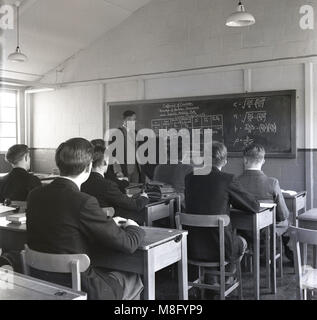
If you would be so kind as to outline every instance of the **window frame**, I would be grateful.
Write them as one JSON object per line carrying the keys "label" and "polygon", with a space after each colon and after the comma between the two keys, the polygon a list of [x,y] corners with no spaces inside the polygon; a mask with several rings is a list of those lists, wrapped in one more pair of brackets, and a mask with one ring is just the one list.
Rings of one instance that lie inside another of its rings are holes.
{"label": "window frame", "polygon": [[[19,114],[20,114],[19,107],[19,90],[11,88],[10,89],[6,88],[0,88],[0,94],[3,93],[13,93],[16,95],[15,112],[15,119],[16,119],[15,123],[16,127],[15,126],[16,138],[16,143],[19,143],[20,140],[18,127],[20,123]],[[6,151],[4,151],[0,150],[0,153],[1,155],[6,154]],[[11,122],[2,122],[5,123],[13,123]],[[1,137],[0,135],[0,139],[3,138],[7,138],[5,137]],[[1,105],[0,107],[1,109]]]}

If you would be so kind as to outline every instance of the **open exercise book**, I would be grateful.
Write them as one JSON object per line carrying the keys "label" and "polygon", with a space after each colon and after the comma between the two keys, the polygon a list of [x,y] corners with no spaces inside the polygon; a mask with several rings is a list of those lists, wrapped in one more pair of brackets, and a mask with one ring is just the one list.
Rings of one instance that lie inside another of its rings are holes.
{"label": "open exercise book", "polygon": [[294,196],[298,193],[296,191],[290,190],[281,190],[283,194],[287,194],[291,196]]}
{"label": "open exercise book", "polygon": [[6,206],[0,205],[0,214],[16,210],[16,208]]}

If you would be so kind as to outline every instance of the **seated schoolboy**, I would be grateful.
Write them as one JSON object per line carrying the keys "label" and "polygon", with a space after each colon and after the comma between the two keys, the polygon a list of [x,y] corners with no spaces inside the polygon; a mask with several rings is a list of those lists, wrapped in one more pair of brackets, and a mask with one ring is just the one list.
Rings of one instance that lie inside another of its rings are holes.
{"label": "seated schoolboy", "polygon": [[6,154],[6,161],[11,164],[13,168],[10,173],[3,177],[0,182],[0,202],[2,202],[6,199],[10,199],[12,201],[25,201],[30,191],[37,187],[41,187],[41,181],[35,176],[27,172],[30,168],[30,155],[28,147],[26,145],[18,144],[9,148],[8,152]]}
{"label": "seated schoolboy", "polygon": [[[257,213],[260,207],[258,201],[242,187],[235,177],[231,174],[222,172],[222,168],[227,164],[227,150],[223,143],[217,142],[212,142],[212,171],[207,175],[195,175],[191,173],[185,177],[185,192],[186,212],[191,214],[210,215],[230,215],[230,205],[237,209]],[[219,233],[217,229],[213,229],[193,227],[189,229],[188,242],[188,255],[190,259],[204,261],[219,261]],[[233,262],[242,258],[247,246],[245,239],[234,234],[231,224],[225,228],[225,252],[227,261],[231,262],[231,267],[233,267]]]}
{"label": "seated schoolboy", "polygon": [[[104,175],[105,178],[111,180],[117,184],[119,188],[122,193],[126,193],[125,189],[129,186],[129,182],[128,181],[123,179],[118,179],[123,177],[123,173],[120,171],[121,172],[115,172],[115,168],[120,168],[121,171],[121,167],[120,165],[111,164],[113,165],[108,165],[108,169],[106,171]],[[106,144],[104,140],[102,139],[95,139],[91,141],[91,143],[94,147],[98,146],[104,148],[106,151]]]}
{"label": "seated schoolboy", "polygon": [[115,215],[134,220],[143,225],[144,221],[144,208],[149,202],[148,196],[144,193],[140,196],[131,198],[121,192],[117,184],[111,180],[104,178],[104,174],[107,170],[107,165],[106,156],[104,148],[98,146],[94,148],[92,171],[88,179],[81,187],[81,191],[95,197],[98,201],[101,207],[113,207],[115,210]]}
{"label": "seated schoolboy", "polygon": [[[93,257],[100,252],[110,259],[114,251],[119,251],[130,255],[138,248],[144,237],[144,232],[133,220],[127,220],[123,226],[119,227],[120,218],[112,219],[107,218],[95,198],[80,191],[81,184],[87,180],[90,174],[93,155],[93,147],[87,140],[80,138],[73,138],[58,146],[55,157],[61,176],[48,185],[34,190],[30,194],[28,198],[27,221],[27,243],[31,249],[42,252],[58,254],[87,254],[91,259],[91,264],[88,270],[81,274],[82,290],[88,294],[88,299],[101,299],[105,300],[120,299],[134,299],[138,298],[143,287],[139,275],[131,273],[126,273],[95,266]],[[69,276],[65,274],[48,273],[33,269],[31,274],[41,279],[62,284],[69,283]]]}
{"label": "seated schoolboy", "polygon": [[[282,235],[287,231],[289,223],[288,219],[289,215],[289,211],[287,207],[277,179],[266,176],[262,169],[265,162],[265,150],[262,145],[253,143],[246,147],[243,152],[244,170],[243,174],[237,178],[241,184],[247,191],[251,193],[259,200],[270,200],[276,203],[276,230],[277,234]],[[286,254],[288,258],[292,254],[287,245],[288,237],[283,237],[283,241]]]}

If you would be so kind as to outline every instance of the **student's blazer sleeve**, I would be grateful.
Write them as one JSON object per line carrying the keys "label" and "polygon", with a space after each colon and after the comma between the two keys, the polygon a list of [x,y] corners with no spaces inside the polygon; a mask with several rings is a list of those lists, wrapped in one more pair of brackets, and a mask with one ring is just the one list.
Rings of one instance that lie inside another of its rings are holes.
{"label": "student's blazer sleeve", "polygon": [[276,212],[276,220],[279,222],[286,220],[289,216],[289,211],[286,205],[284,197],[280,188],[278,180],[274,179],[273,184],[273,193],[274,201],[277,205]]}
{"label": "student's blazer sleeve", "polygon": [[122,193],[119,188],[115,183],[110,184],[105,189],[105,197],[108,204],[109,202],[111,206],[117,207],[128,210],[133,211],[141,211],[149,202],[148,198],[142,197],[134,198],[130,198],[125,194]]}
{"label": "student's blazer sleeve", "polygon": [[237,178],[233,177],[233,178],[228,188],[230,202],[234,208],[241,210],[255,213],[259,211],[260,207],[260,206],[259,202],[255,199],[255,197],[246,191],[240,183]]}
{"label": "student's blazer sleeve", "polygon": [[131,253],[135,252],[144,238],[145,232],[141,228],[134,226],[128,227],[124,229],[117,226],[113,219],[108,219],[99,206],[97,200],[93,197],[89,197],[82,206],[80,212],[80,227],[90,241],[94,243],[95,246],[106,247],[126,253]]}

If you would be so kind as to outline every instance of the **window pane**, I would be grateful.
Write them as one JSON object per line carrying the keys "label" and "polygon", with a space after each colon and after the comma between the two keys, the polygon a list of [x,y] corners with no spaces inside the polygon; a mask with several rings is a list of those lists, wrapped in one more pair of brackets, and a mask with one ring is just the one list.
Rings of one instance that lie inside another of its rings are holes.
{"label": "window pane", "polygon": [[16,136],[16,124],[14,123],[0,123],[0,140],[2,136],[3,137],[7,138],[10,137],[15,138]]}
{"label": "window pane", "polygon": [[16,144],[16,138],[0,138],[0,151],[2,152],[6,152],[9,148],[15,144]]}
{"label": "window pane", "polygon": [[14,108],[10,108],[6,107],[4,108],[0,108],[0,122],[16,122],[16,109]]}
{"label": "window pane", "polygon": [[3,107],[8,107],[15,108],[16,106],[16,94],[11,92],[0,92],[0,106]]}

